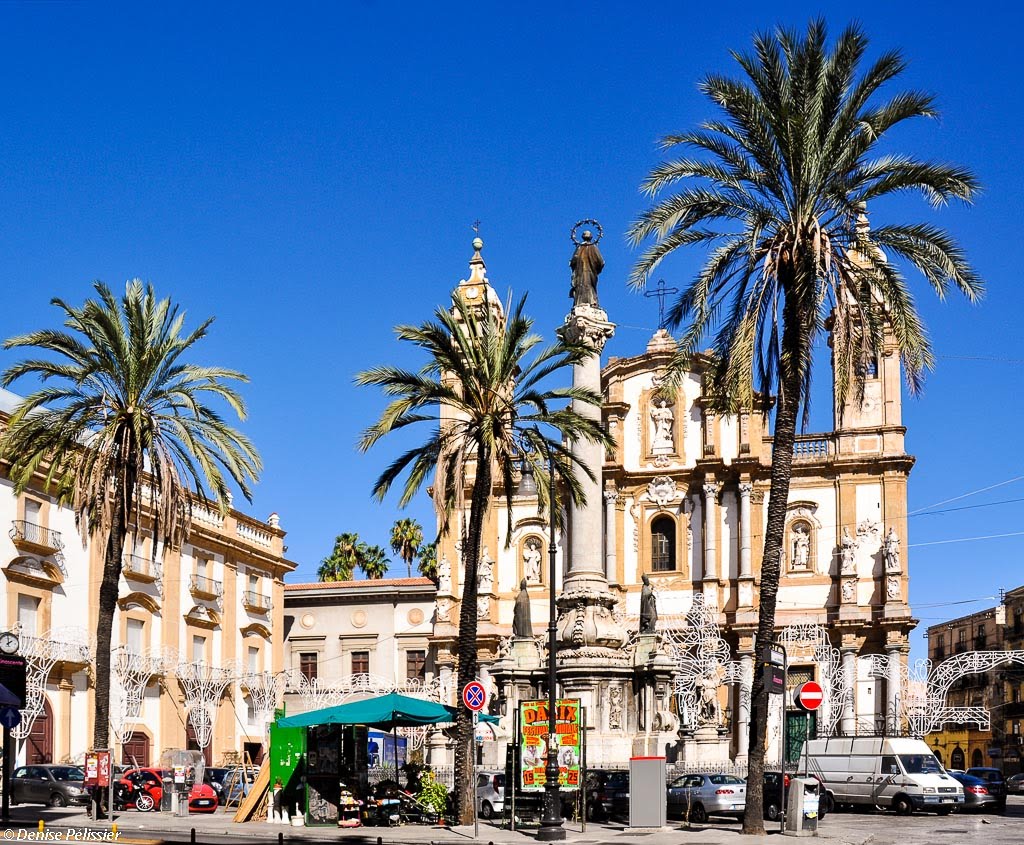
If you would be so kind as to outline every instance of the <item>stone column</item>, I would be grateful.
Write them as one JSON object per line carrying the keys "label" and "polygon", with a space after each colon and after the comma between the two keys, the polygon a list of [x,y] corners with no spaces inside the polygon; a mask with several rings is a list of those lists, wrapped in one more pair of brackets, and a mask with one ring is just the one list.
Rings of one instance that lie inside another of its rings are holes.
{"label": "stone column", "polygon": [[609,583],[615,583],[617,579],[617,539],[616,508],[618,493],[614,488],[604,490],[605,508],[605,577]]}
{"label": "stone column", "polygon": [[720,484],[713,482],[707,482],[703,485],[704,539],[704,555],[703,592],[706,604],[710,607],[718,609],[718,572],[716,556],[717,552],[717,524],[719,516],[717,505],[717,495],[720,488]]}
{"label": "stone column", "polygon": [[752,568],[751,495],[754,486],[747,480],[738,485],[739,500],[740,546],[738,596],[739,608],[751,609],[753,605],[753,577]]}
{"label": "stone column", "polygon": [[841,722],[842,731],[845,736],[853,736],[856,729],[855,699],[856,695],[856,648],[843,648],[842,653],[842,668],[844,677],[851,687],[851,695],[844,701]]}
{"label": "stone column", "polygon": [[741,676],[739,690],[737,727],[739,731],[737,739],[737,757],[744,757],[748,754],[749,737],[750,700],[753,678],[753,670],[754,660],[751,651],[740,654]]}
{"label": "stone column", "polygon": [[899,727],[899,718],[898,709],[902,692],[901,687],[901,650],[899,646],[890,646],[887,649],[888,658],[887,673],[887,730],[893,734],[897,734]]}

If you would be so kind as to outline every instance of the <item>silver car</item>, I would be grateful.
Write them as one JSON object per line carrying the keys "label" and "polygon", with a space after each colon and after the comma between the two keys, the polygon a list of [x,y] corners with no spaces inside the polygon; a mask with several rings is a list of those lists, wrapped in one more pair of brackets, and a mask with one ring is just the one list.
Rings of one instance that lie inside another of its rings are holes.
{"label": "silver car", "polygon": [[746,784],[741,778],[726,774],[708,774],[700,773],[683,775],[670,782],[667,791],[667,811],[669,815],[684,817],[695,823],[703,823],[712,815],[742,816],[745,808]]}
{"label": "silver car", "polygon": [[484,819],[489,819],[503,814],[504,804],[504,796],[505,776],[504,772],[480,772],[477,776],[477,799],[479,816]]}

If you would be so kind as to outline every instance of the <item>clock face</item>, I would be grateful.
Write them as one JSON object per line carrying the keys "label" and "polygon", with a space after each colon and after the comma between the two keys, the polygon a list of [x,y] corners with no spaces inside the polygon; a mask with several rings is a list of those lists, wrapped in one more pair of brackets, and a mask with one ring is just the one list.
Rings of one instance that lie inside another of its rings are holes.
{"label": "clock face", "polygon": [[7,654],[13,654],[17,652],[19,648],[19,639],[18,635],[10,631],[0,634],[0,651]]}

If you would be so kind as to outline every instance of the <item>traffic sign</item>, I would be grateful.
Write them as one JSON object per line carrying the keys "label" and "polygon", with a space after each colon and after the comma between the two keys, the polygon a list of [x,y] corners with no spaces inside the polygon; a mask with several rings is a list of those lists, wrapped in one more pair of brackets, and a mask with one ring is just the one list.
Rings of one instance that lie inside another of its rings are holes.
{"label": "traffic sign", "polygon": [[0,725],[8,729],[15,729],[21,722],[21,713],[17,708],[8,706],[0,709]]}
{"label": "traffic sign", "polygon": [[8,655],[2,654],[0,658],[0,684],[4,687],[18,699],[20,708],[25,706],[27,689],[26,683],[27,671],[27,665],[25,657],[20,655]]}
{"label": "traffic sign", "polygon": [[482,684],[478,681],[474,680],[466,684],[462,692],[462,700],[465,706],[470,710],[474,712],[479,712],[485,707],[487,698],[486,690]]}
{"label": "traffic sign", "polygon": [[814,711],[822,704],[823,698],[823,691],[821,686],[816,682],[812,681],[808,681],[796,689],[795,698],[798,705],[805,710],[810,711]]}

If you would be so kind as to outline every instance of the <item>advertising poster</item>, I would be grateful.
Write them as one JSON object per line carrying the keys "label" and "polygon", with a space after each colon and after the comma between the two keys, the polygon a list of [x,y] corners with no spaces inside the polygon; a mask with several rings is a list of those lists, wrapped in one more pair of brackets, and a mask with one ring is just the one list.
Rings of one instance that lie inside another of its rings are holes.
{"label": "advertising poster", "polygon": [[[547,700],[521,701],[519,708],[520,750],[522,789],[527,791],[542,790],[546,782],[545,769],[547,760],[549,719]],[[560,789],[575,790],[579,788],[580,782],[581,748],[581,708],[579,699],[561,699],[557,701],[556,720],[556,747],[558,751]]]}

